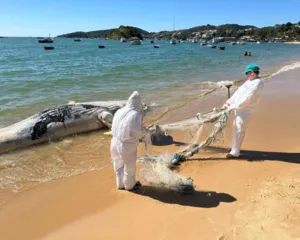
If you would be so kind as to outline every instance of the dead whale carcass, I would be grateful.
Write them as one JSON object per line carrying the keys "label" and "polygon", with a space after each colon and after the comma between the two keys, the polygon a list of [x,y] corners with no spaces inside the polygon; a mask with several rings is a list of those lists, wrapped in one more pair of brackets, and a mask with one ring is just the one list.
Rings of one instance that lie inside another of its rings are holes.
{"label": "dead whale carcass", "polygon": [[113,116],[117,110],[125,106],[127,101],[98,101],[92,102],[69,104],[46,109],[24,120],[4,128],[0,129],[0,153],[6,152],[8,151],[26,147],[51,140],[55,140],[69,135],[87,132],[99,129],[106,127],[110,128],[112,122]]}

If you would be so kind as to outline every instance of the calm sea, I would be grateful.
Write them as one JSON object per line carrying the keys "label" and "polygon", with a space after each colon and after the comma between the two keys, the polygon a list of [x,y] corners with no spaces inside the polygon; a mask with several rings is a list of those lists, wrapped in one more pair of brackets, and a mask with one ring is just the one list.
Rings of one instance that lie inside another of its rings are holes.
{"label": "calm sea", "polygon": [[[209,48],[196,43],[187,42],[172,45],[165,41],[156,41],[161,46],[157,49],[148,41],[143,41],[141,45],[134,46],[129,44],[111,40],[84,39],[80,42],[75,42],[71,39],[57,38],[53,44],[40,44],[36,38],[1,38],[0,44],[0,126],[5,126],[18,121],[45,108],[66,103],[71,100],[78,102],[104,100],[127,99],[134,90],[140,91],[144,101],[148,104],[164,105],[180,101],[183,95],[193,94],[195,89],[200,89],[208,86],[200,83],[207,81],[214,82],[224,80],[239,79],[243,78],[242,72],[245,66],[250,63],[259,64],[263,73],[275,72],[280,66],[288,64],[299,59],[300,45],[276,44],[255,44],[237,45],[219,44],[227,47],[224,51]],[[53,45],[55,50],[45,51],[44,46]],[[246,57],[242,55],[246,51],[251,51],[252,57]],[[97,45],[104,45],[105,49],[100,49]]]}

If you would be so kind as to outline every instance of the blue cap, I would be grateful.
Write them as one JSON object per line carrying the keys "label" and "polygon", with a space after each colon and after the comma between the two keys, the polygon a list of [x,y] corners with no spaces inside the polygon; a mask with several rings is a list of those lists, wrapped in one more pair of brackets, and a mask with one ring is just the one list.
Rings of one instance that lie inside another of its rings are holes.
{"label": "blue cap", "polygon": [[253,64],[249,64],[246,68],[243,73],[246,74],[249,72],[253,71],[254,72],[259,72],[260,69],[257,65]]}

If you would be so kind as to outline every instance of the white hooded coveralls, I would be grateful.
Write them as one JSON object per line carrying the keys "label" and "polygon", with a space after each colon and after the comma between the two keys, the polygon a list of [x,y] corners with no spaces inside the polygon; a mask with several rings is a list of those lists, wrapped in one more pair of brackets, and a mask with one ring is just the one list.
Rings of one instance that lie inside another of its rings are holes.
{"label": "white hooded coveralls", "polygon": [[129,190],[133,188],[136,182],[135,176],[136,172],[137,149],[139,140],[142,136],[143,132],[142,127],[143,111],[143,107],[139,93],[136,90],[129,98],[126,105],[115,113],[112,123],[112,135],[111,146],[110,150],[113,163],[114,170],[116,174],[116,181],[118,189],[125,189]]}
{"label": "white hooded coveralls", "polygon": [[255,105],[259,102],[264,86],[263,81],[259,78],[252,80],[248,80],[241,86],[237,90],[232,96],[231,98],[227,100],[226,105],[235,110],[234,129],[234,136],[231,150],[230,154],[236,157],[240,156],[240,149],[244,139],[248,121],[249,117],[253,111]]}

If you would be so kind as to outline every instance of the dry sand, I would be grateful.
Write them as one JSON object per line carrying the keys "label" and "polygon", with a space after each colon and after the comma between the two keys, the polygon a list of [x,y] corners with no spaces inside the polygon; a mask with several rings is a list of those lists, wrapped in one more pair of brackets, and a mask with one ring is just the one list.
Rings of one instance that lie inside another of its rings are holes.
{"label": "dry sand", "polygon": [[[111,166],[100,170],[42,184],[38,187],[19,194],[2,206],[0,210],[0,237],[5,240],[18,239],[26,240],[33,239],[55,240],[78,239],[163,239],[167,240],[192,239],[224,239],[300,239],[300,144],[300,131],[299,122],[300,116],[299,71],[295,70],[278,75],[266,82],[265,93],[256,114],[252,117],[243,146],[243,158],[238,160],[228,160],[224,157],[231,140],[231,126],[226,129],[224,143],[210,147],[180,166],[180,174],[193,177],[196,188],[195,194],[191,196],[181,196],[175,193],[156,189],[146,184],[139,193],[115,190],[115,177]],[[174,139],[177,143],[169,146],[153,147],[154,153],[174,152],[183,140],[178,136]],[[192,115],[197,111],[194,106],[198,106],[202,112],[209,104],[193,102],[187,109],[179,109]],[[220,104],[223,100],[217,99],[213,104]],[[169,120],[166,115],[164,121]],[[109,153],[107,145],[107,159]]]}
{"label": "dry sand", "polygon": [[284,42],[287,44],[300,44],[300,42],[298,41],[294,41],[290,42]]}

